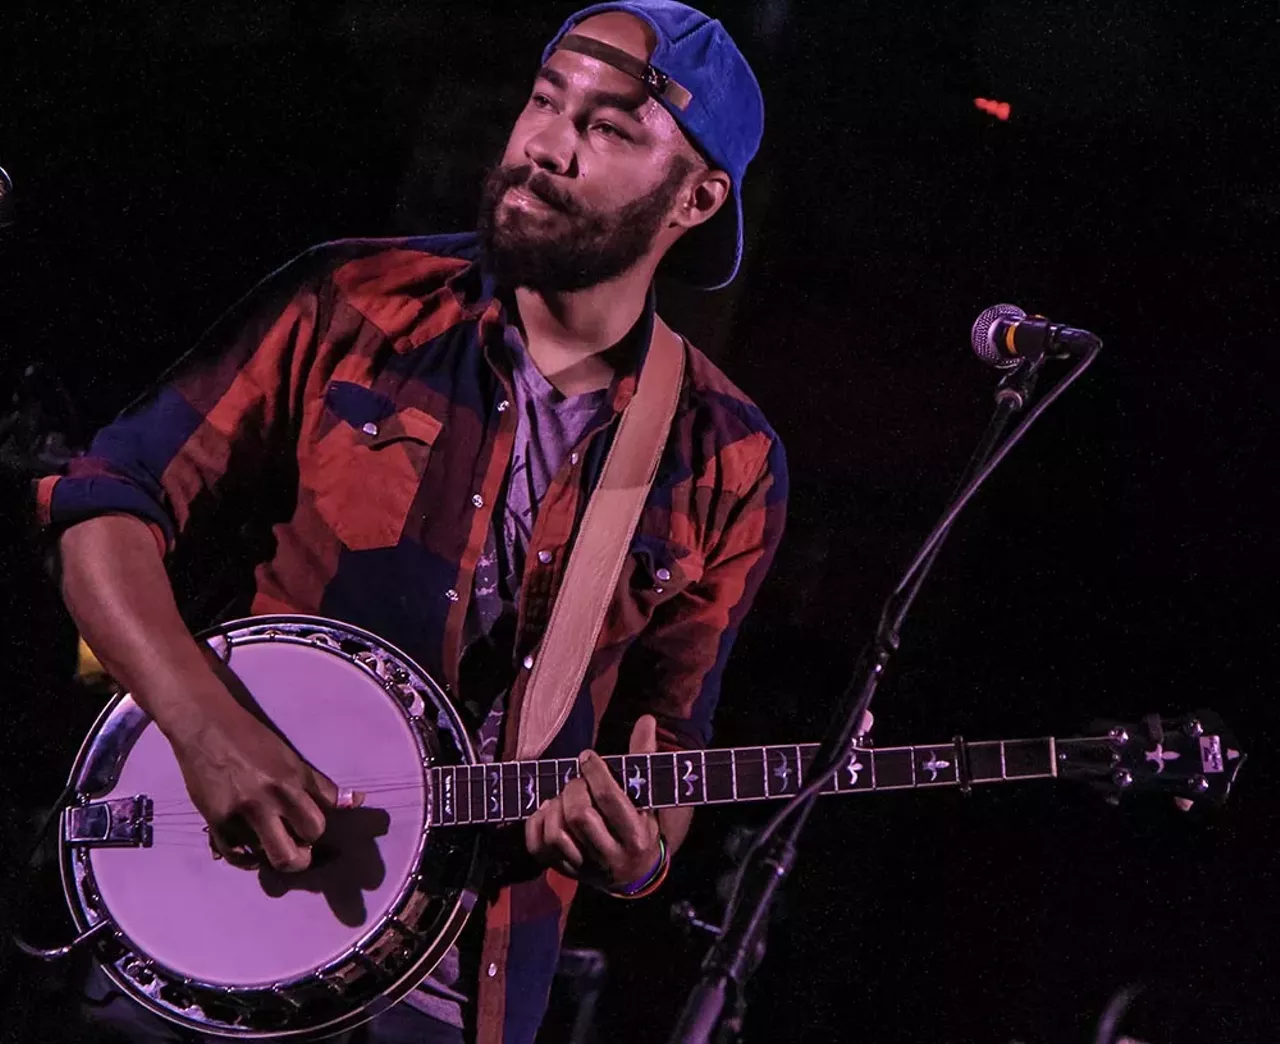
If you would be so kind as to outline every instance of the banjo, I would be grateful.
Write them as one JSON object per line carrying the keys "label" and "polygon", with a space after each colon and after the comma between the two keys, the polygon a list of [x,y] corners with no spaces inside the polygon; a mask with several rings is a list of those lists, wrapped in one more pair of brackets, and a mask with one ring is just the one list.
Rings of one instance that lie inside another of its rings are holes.
{"label": "banjo", "polygon": [[[441,687],[407,656],[368,632],[325,618],[281,615],[234,620],[200,635],[301,755],[340,785],[365,795],[359,807],[333,809],[308,871],[284,875],[267,866],[244,870],[216,857],[167,741],[126,693],[106,705],[76,756],[57,828],[62,887],[78,934],[65,946],[43,950],[18,942],[28,954],[52,960],[89,947],[113,983],[145,1008],[186,1029],[226,1038],[311,1040],[360,1025],[401,999],[429,973],[462,931],[483,874],[478,826],[522,821],[578,774],[576,759],[488,763],[479,761],[462,720]],[[1093,737],[1020,739],[879,748],[860,738],[823,787],[824,794],[957,787],[989,782],[1077,777],[1117,793],[1142,787],[1181,797],[1224,800],[1244,759],[1212,713],[1181,720],[1104,728]],[[638,808],[782,799],[796,796],[818,745],[789,744],[603,758]]]}

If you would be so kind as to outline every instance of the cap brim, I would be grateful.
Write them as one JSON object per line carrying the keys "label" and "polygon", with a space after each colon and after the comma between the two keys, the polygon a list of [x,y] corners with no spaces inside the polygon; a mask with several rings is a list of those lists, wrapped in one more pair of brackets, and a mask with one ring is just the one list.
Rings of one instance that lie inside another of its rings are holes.
{"label": "cap brim", "polygon": [[698,289],[717,290],[729,285],[739,271],[743,250],[743,215],[740,188],[734,183],[731,197],[707,223],[687,233],[672,247],[662,265],[664,273]]}

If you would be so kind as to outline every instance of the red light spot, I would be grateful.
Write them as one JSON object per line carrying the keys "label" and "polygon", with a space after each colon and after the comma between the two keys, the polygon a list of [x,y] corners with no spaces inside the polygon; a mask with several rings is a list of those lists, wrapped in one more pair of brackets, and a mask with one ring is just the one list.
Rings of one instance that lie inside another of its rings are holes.
{"label": "red light spot", "polygon": [[983,98],[975,98],[974,103],[976,108],[993,116],[1002,121],[1007,121],[1010,115],[1011,107],[1009,103],[995,101]]}

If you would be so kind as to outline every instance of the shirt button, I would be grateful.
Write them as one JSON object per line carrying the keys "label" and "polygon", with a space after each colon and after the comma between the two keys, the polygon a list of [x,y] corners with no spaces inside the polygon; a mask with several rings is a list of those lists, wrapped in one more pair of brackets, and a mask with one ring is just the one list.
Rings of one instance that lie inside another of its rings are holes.
{"label": "shirt button", "polygon": [[570,456],[570,460],[571,464],[576,465],[579,460],[579,454],[576,452],[572,452]]}
{"label": "shirt button", "polygon": [[459,595],[457,591],[453,589],[450,589],[445,592],[445,597],[452,602],[457,602],[459,599]]}
{"label": "shirt button", "polygon": [[658,569],[656,572],[656,578],[661,582],[668,582],[671,578],[671,573],[667,568],[663,567]]}
{"label": "shirt button", "polygon": [[377,436],[379,429],[376,423],[368,422],[363,425],[361,430],[365,434],[371,436]]}
{"label": "shirt button", "polygon": [[495,977],[497,973],[497,968],[496,963],[490,963],[487,968],[487,976],[491,978]]}
{"label": "shirt button", "polygon": [[539,562],[545,565],[550,563],[553,557],[552,553],[546,550],[540,550],[537,555]]}
{"label": "shirt button", "polygon": [[504,412],[508,409],[510,405],[509,401],[504,399],[497,404],[497,408],[498,412]]}
{"label": "shirt button", "polygon": [[526,655],[523,659],[523,665],[525,669],[532,669],[534,662],[532,655]]}
{"label": "shirt button", "polygon": [[476,494],[472,496],[471,501],[476,508],[482,508],[484,504],[483,496]]}

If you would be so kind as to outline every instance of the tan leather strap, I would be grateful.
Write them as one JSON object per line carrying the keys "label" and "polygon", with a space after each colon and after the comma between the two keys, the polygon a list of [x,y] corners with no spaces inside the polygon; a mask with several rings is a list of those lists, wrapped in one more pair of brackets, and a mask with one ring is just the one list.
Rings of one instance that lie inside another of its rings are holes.
{"label": "tan leather strap", "polygon": [[635,393],[625,409],[598,483],[588,503],[520,708],[516,757],[521,761],[536,758],[547,748],[567,719],[580,688],[666,443],[682,385],[685,353],[681,339],[655,313],[653,333]]}

